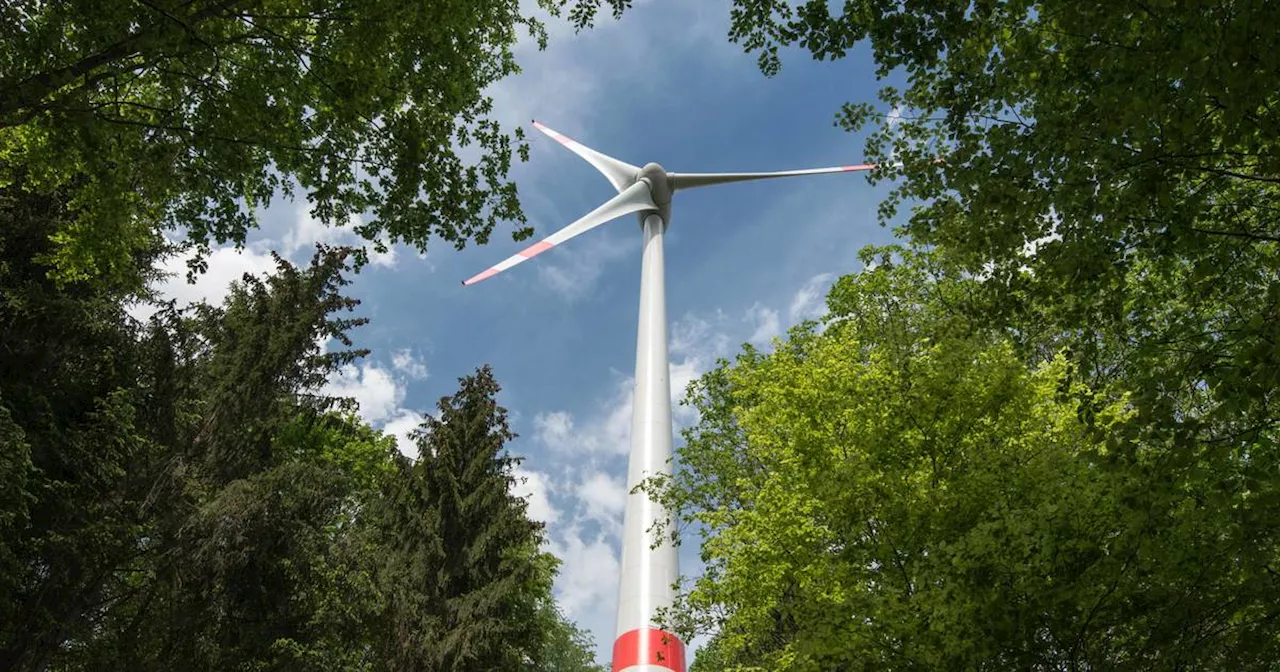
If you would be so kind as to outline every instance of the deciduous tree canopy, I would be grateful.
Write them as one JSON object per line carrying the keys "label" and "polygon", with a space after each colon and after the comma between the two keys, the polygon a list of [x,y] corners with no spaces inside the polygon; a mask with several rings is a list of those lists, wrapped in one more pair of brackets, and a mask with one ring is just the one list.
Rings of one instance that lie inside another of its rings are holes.
{"label": "deciduous tree canopy", "polygon": [[101,2],[16,2],[0,6],[0,187],[20,183],[36,193],[64,192],[68,216],[54,234],[59,244],[49,252],[62,279],[132,272],[131,251],[158,236],[158,227],[180,229],[198,245],[244,241],[260,206],[300,185],[319,221],[338,226],[360,217],[358,234],[381,243],[404,242],[424,250],[432,235],[461,247],[469,241],[485,242],[500,219],[523,222],[514,185],[505,179],[515,150],[524,151],[519,128],[514,143],[492,118],[487,86],[518,70],[510,49],[525,29],[542,41],[543,29],[512,0],[459,0],[426,2],[307,0],[109,0]]}
{"label": "deciduous tree canopy", "polygon": [[1273,435],[1224,447],[1208,441],[1173,443],[1154,438],[1127,390],[1082,373],[1065,353],[1029,358],[1003,330],[985,325],[972,309],[983,284],[940,263],[937,256],[888,250],[875,269],[841,279],[831,291],[826,329],[799,328],[771,355],[749,350],[695,383],[691,397],[702,416],[680,453],[684,468],[661,490],[686,522],[703,528],[706,573],[687,594],[680,611],[686,626],[719,633],[697,669],[883,670],[918,669],[1267,669],[1280,650],[1273,622],[1280,614],[1280,584],[1276,582],[1277,459]]}

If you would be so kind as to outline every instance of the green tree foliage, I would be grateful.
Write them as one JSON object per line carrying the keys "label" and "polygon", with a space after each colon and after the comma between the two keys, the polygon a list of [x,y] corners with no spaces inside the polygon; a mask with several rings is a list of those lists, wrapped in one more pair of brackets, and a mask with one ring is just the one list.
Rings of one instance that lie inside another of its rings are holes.
{"label": "green tree foliage", "polygon": [[[48,252],[63,280],[102,274],[130,277],[134,249],[149,246],[161,227],[180,228],[197,244],[243,242],[259,207],[299,184],[322,222],[345,225],[353,216],[366,217],[356,231],[379,244],[402,241],[423,250],[433,234],[460,247],[470,240],[485,243],[499,220],[524,221],[507,174],[514,150],[527,151],[518,128],[513,141],[491,117],[487,86],[518,70],[511,49],[523,29],[545,44],[545,30],[512,0],[438,0],[430,2],[303,0],[114,0],[52,3],[29,0],[0,6],[0,188],[22,180],[24,189],[45,194],[62,191],[69,212],[53,235],[60,244]],[[517,239],[532,232],[521,226]]]}
{"label": "green tree foliage", "polygon": [[551,600],[544,600],[540,607],[538,617],[541,622],[540,628],[545,634],[543,649],[538,657],[539,663],[536,669],[546,672],[606,672],[606,668],[595,663],[595,643],[591,634],[582,630],[567,618]]}
{"label": "green tree foliage", "polygon": [[[936,246],[963,268],[992,275],[987,317],[1018,328],[1029,347],[1067,345],[1079,367],[1100,378],[1123,379],[1157,440],[1217,442],[1225,451],[1254,440],[1280,420],[1280,231],[1275,203],[1280,190],[1280,5],[1269,2],[1116,2],[888,0],[809,1],[735,0],[729,38],[759,55],[762,71],[773,75],[781,66],[781,48],[800,47],[819,59],[842,58],[857,44],[868,44],[883,76],[905,78],[906,87],[884,86],[879,110],[865,103],[846,105],[837,121],[852,131],[880,117],[867,145],[870,160],[903,162],[881,174],[902,181],[880,210],[886,223],[906,203],[913,209],[903,231],[917,244]],[[621,13],[630,3],[625,0],[582,0],[572,15],[585,26],[602,3]],[[1041,240],[1031,257],[1025,249]]]}
{"label": "green tree foliage", "polygon": [[[298,270],[281,261],[278,273],[265,281],[245,279],[222,308],[205,307],[190,317],[167,311],[145,328],[123,312],[129,289],[86,280],[56,287],[35,260],[52,245],[48,232],[68,210],[56,201],[12,187],[4,190],[3,342],[2,383],[7,457],[16,456],[16,507],[6,500],[5,560],[14,571],[5,573],[0,668],[34,670],[83,657],[84,665],[108,668],[183,664],[199,667],[241,667],[242,661],[262,657],[278,636],[301,627],[308,605],[284,609],[295,588],[308,580],[298,556],[318,543],[317,528],[334,515],[350,492],[345,474],[277,439],[292,424],[326,423],[322,405],[301,397],[322,375],[359,352],[319,353],[316,337],[338,335],[360,321],[335,316],[354,303],[340,296],[342,253],[321,252],[310,269]],[[388,443],[352,425],[347,441],[388,449]],[[262,624],[257,638],[245,637],[247,620]]]}
{"label": "green tree foliage", "polygon": [[[555,559],[538,551],[539,529],[507,491],[509,458],[497,454],[508,433],[492,400],[497,387],[486,369],[459,394],[458,408],[426,427],[427,460],[412,466],[395,449],[395,444],[316,394],[327,374],[364,353],[352,348],[346,332],[364,321],[347,315],[357,302],[343,296],[346,251],[321,249],[307,269],[283,262],[268,278],[244,277],[221,307],[202,305],[189,312],[164,308],[146,325],[129,318],[124,307],[138,298],[131,283],[112,285],[103,277],[56,283],[37,260],[55,245],[50,235],[70,213],[62,200],[10,186],[0,196],[0,670],[515,669],[549,655],[552,642],[587,648],[549,602]],[[401,650],[386,625],[424,626],[410,633],[422,646]],[[156,247],[136,260],[145,269],[162,250]],[[346,348],[323,352],[317,342],[332,338]]]}
{"label": "green tree foliage", "polygon": [[718,630],[705,664],[722,669],[869,670],[896,669],[1269,669],[1280,650],[1274,620],[1280,616],[1275,527],[1277,508],[1274,433],[1223,458],[1208,446],[1186,454],[1131,428],[1146,424],[1130,395],[1088,385],[1063,353],[1029,362],[1007,331],[971,317],[984,299],[983,282],[958,272],[937,253],[924,255],[891,249],[863,253],[876,268],[841,279],[831,291],[825,331],[812,324],[797,329],[771,355],[749,349],[695,383],[690,397],[702,415],[680,452],[683,467],[662,491],[686,523],[702,527],[706,573],[684,597],[688,627]]}
{"label": "green tree foliage", "polygon": [[33,259],[49,247],[48,232],[67,215],[61,201],[55,197],[32,195],[13,187],[0,190],[0,282],[0,330],[0,420],[4,442],[1,452],[6,477],[0,559],[5,563],[0,596],[0,667],[11,669],[25,661],[32,668],[41,667],[62,641],[88,626],[80,617],[111,594],[112,569],[126,563],[136,553],[137,511],[146,493],[145,475],[128,467],[154,461],[152,446],[140,435],[136,375],[142,355],[135,343],[136,334],[126,326],[121,305],[127,293],[114,286],[76,284],[57,291]]}
{"label": "green tree foliage", "polygon": [[514,481],[511,470],[519,461],[505,453],[504,444],[514,436],[507,427],[506,412],[494,399],[500,388],[487,366],[472,376],[462,378],[459,393],[439,400],[439,417],[428,417],[416,435],[419,460],[398,460],[399,477],[388,484],[383,522],[387,554],[380,579],[387,590],[386,639],[388,670],[425,669],[436,670],[506,670],[537,669],[542,637],[539,604],[549,592],[554,560],[536,551],[541,538],[541,524],[528,520],[525,501],[510,492]]}

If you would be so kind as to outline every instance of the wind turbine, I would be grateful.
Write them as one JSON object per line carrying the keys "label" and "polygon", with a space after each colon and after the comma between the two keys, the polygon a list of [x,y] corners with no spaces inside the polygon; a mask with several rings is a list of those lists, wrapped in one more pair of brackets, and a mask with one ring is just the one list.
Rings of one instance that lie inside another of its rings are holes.
{"label": "wind turbine", "polygon": [[619,193],[583,217],[516,254],[463,282],[469,286],[500,273],[591,229],[629,213],[639,213],[644,242],[643,249],[632,424],[616,632],[612,663],[613,672],[685,672],[684,645],[675,635],[659,629],[654,619],[659,609],[673,606],[678,573],[676,548],[668,539],[657,537],[653,524],[660,521],[666,527],[673,523],[671,513],[635,487],[651,474],[671,474],[672,434],[663,249],[663,234],[671,219],[672,196],[677,190],[734,182],[784,177],[872,170],[875,164],[770,172],[738,173],[670,173],[654,162],[639,168],[591,149],[535,121],[532,125],[593,165]]}

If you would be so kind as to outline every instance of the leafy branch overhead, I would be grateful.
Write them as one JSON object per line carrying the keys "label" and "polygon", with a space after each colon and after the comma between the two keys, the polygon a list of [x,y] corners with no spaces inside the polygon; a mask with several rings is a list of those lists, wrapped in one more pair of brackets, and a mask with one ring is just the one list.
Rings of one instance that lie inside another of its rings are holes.
{"label": "leafy branch overhead", "polygon": [[[490,84],[518,71],[511,48],[525,34],[545,45],[545,29],[513,0],[449,0],[419,4],[379,0],[354,4],[322,0],[112,0],[92,3],[7,3],[0,10],[0,187],[21,181],[26,189],[46,193],[65,189],[72,218],[55,234],[60,246],[51,254],[63,279],[131,272],[131,252],[156,235],[156,225],[183,231],[197,245],[244,241],[259,208],[299,185],[320,221],[337,226],[359,218],[358,234],[381,245],[401,241],[424,250],[433,235],[460,248],[471,241],[486,243],[499,221],[523,222],[514,185],[505,179],[515,154],[527,151],[518,128],[513,139],[492,118],[492,101],[483,93]],[[514,236],[524,238],[531,230],[518,226]]]}

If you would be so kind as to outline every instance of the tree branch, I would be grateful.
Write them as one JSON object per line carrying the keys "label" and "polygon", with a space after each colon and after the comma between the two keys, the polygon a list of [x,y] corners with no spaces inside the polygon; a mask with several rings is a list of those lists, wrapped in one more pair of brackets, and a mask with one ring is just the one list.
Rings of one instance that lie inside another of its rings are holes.
{"label": "tree branch", "polygon": [[[168,19],[135,32],[94,54],[87,56],[72,64],[30,76],[17,82],[0,85],[0,120],[0,128],[23,123],[30,116],[15,120],[11,118],[26,110],[39,106],[51,95],[76,80],[107,64],[143,55],[163,33],[162,26]],[[207,6],[182,20],[170,17],[190,31],[194,25],[228,10],[243,0],[215,0]]]}
{"label": "tree branch", "polygon": [[1242,238],[1262,242],[1280,242],[1280,236],[1271,236],[1238,231],[1227,231],[1204,229],[1191,227],[1190,231],[1210,235],[1217,235]]}

